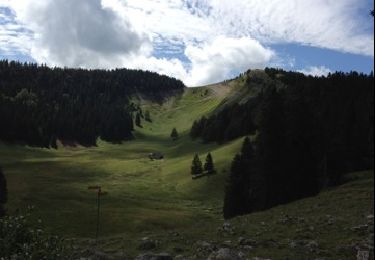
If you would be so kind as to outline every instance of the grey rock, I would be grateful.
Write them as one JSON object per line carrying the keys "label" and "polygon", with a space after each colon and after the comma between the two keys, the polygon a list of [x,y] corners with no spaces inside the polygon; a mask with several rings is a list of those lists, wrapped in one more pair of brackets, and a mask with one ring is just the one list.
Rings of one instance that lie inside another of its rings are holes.
{"label": "grey rock", "polygon": [[258,244],[256,240],[243,238],[244,237],[240,237],[238,240],[238,244],[242,246],[250,246],[254,247]]}
{"label": "grey rock", "polygon": [[358,251],[357,254],[357,260],[369,260],[370,258],[370,252],[368,251]]}
{"label": "grey rock", "polygon": [[222,248],[217,251],[218,252],[213,252],[208,258],[207,260],[241,260],[241,257],[236,253],[228,248]]}
{"label": "grey rock", "polygon": [[142,238],[141,242],[138,248],[141,250],[147,250],[145,251],[155,249],[157,245],[156,241],[154,241],[150,239],[147,237],[143,238]]}
{"label": "grey rock", "polygon": [[317,241],[311,240],[313,241],[308,242],[305,246],[310,252],[316,252],[319,247],[319,245]]}
{"label": "grey rock", "polygon": [[211,252],[217,249],[216,245],[210,243],[205,241],[198,241],[196,244],[197,250],[198,252],[202,252],[202,251],[210,253]]}
{"label": "grey rock", "polygon": [[135,258],[135,260],[173,260],[172,256],[166,253],[163,253],[159,254],[147,254],[141,255]]}
{"label": "grey rock", "polygon": [[235,233],[235,229],[230,223],[226,222],[225,222],[222,227],[218,228],[218,232],[220,233],[234,235]]}
{"label": "grey rock", "polygon": [[356,226],[351,228],[352,231],[358,232],[363,231],[367,231],[369,227],[367,224],[362,225]]}

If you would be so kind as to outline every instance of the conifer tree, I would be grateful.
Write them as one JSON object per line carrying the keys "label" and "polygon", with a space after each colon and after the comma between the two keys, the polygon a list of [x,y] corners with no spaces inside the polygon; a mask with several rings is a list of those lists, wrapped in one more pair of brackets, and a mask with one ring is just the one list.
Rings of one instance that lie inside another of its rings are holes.
{"label": "conifer tree", "polygon": [[142,127],[141,122],[141,117],[140,113],[137,113],[136,115],[135,122],[136,126],[141,127]]}
{"label": "conifer tree", "polygon": [[225,219],[228,219],[240,214],[244,206],[242,200],[243,200],[242,193],[242,184],[243,184],[241,176],[241,172],[243,171],[242,166],[242,159],[240,154],[237,154],[234,158],[232,163],[231,168],[230,174],[226,185],[223,209],[223,214]]}
{"label": "conifer tree", "polygon": [[211,153],[208,153],[206,157],[206,160],[204,166],[204,171],[208,174],[214,174],[215,172],[215,170],[213,160]]}
{"label": "conifer tree", "polygon": [[4,205],[7,201],[7,183],[4,175],[0,166],[0,217],[4,215],[5,213]]}
{"label": "conifer tree", "polygon": [[198,155],[199,154],[195,154],[194,158],[192,162],[191,170],[191,174],[194,176],[195,175],[201,175],[203,172],[202,162],[201,161]]}
{"label": "conifer tree", "polygon": [[149,111],[147,110],[146,109],[145,116],[145,120],[149,122],[152,122],[151,116]]}
{"label": "conifer tree", "polygon": [[170,136],[173,140],[177,140],[179,136],[177,131],[176,128],[173,128]]}

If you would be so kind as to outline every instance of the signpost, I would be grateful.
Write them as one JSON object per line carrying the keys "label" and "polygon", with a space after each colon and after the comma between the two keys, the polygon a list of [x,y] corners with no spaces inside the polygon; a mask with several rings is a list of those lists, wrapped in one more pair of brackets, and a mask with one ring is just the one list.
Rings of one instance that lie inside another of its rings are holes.
{"label": "signpost", "polygon": [[94,190],[97,194],[97,215],[96,232],[95,237],[96,241],[96,245],[97,243],[99,232],[100,214],[100,197],[108,194],[108,192],[102,190],[101,186],[95,185],[97,186],[89,186],[88,189],[90,190]]}

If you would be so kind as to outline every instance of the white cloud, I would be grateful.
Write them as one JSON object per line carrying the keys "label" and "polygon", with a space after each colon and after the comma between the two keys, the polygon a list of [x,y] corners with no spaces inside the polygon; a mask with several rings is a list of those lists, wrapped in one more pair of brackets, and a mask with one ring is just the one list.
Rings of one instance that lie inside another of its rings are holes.
{"label": "white cloud", "polygon": [[370,28],[371,21],[366,10],[362,17],[357,12],[366,5],[366,0],[342,0],[338,1],[332,0],[255,0],[248,1],[244,0],[204,0],[212,5],[212,10],[210,16],[211,21],[227,33],[238,35],[249,34],[262,42],[277,43],[298,43],[317,47],[321,47],[340,51],[366,55],[370,56],[374,55],[374,42],[373,31],[365,30]]}
{"label": "white cloud", "polygon": [[185,53],[191,62],[191,69],[185,81],[189,85],[196,86],[194,85],[205,84],[221,81],[231,76],[232,72],[237,71],[244,71],[250,68],[263,68],[268,64],[275,54],[273,51],[264,47],[258,42],[248,37],[236,38],[229,38],[221,36],[217,38],[209,44],[205,44],[201,47],[191,46],[187,46]]}
{"label": "white cloud", "polygon": [[332,73],[332,71],[328,68],[324,66],[310,66],[302,70],[297,71],[300,72],[306,75],[314,76],[318,76],[318,77],[322,76],[326,76],[330,73]]}
{"label": "white cloud", "polygon": [[[14,11],[18,24],[13,25],[27,29],[26,33],[6,28],[0,22],[0,48],[1,52],[15,50],[29,54],[37,61],[52,65],[97,68],[107,68],[124,67],[150,70],[182,79],[188,85],[200,85],[222,80],[230,76],[233,71],[241,71],[251,68],[260,68],[273,64],[289,66],[293,65],[294,57],[281,57],[266,45],[282,43],[294,43],[371,56],[375,55],[373,33],[369,33],[369,26],[355,15],[364,5],[365,0],[230,0],[64,0],[0,0],[0,5],[10,8]],[[324,73],[324,67],[310,67],[310,73]],[[8,19],[2,14],[0,19]]]}
{"label": "white cloud", "polygon": [[54,0],[42,1],[21,0],[12,2],[11,6],[17,15],[17,19],[27,28],[34,32],[34,39],[31,43],[30,52],[32,57],[39,62],[43,62],[54,65],[80,67],[97,67],[110,65],[112,63],[120,65],[120,56],[141,52],[147,50],[148,38],[132,29],[130,24],[125,20],[120,18],[113,10],[102,7],[100,0]]}
{"label": "white cloud", "polygon": [[[160,34],[167,38],[176,38],[184,42],[205,42],[221,35],[229,37],[239,37],[248,36],[259,41],[264,44],[273,43],[295,43],[352,53],[373,56],[374,37],[371,28],[371,19],[368,14],[363,8],[367,4],[365,0],[270,0],[179,0],[103,0],[107,7],[111,7],[129,19],[135,27],[157,36]],[[363,16],[358,15],[358,12],[363,12]]]}

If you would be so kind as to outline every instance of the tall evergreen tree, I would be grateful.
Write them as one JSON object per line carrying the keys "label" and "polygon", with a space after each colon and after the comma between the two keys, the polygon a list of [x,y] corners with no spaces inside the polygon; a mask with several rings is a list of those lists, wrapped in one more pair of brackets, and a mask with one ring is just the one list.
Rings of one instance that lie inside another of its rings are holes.
{"label": "tall evergreen tree", "polygon": [[213,174],[215,173],[215,169],[213,159],[211,153],[208,153],[206,157],[206,160],[204,166],[204,171],[208,174]]}
{"label": "tall evergreen tree", "polygon": [[[259,196],[258,190],[260,189],[262,185],[257,178],[256,175],[254,160],[254,151],[250,140],[247,136],[242,144],[241,154],[236,155],[233,160],[229,177],[226,186],[224,204],[223,210],[224,218],[231,218],[235,216],[248,213],[254,211],[259,204],[254,204],[255,196]],[[260,202],[258,197],[256,203]]]}
{"label": "tall evergreen tree", "polygon": [[173,128],[171,133],[170,136],[173,140],[177,140],[179,137],[178,133],[176,128]]}
{"label": "tall evergreen tree", "polygon": [[195,154],[194,158],[192,162],[191,169],[191,173],[194,177],[194,175],[199,175],[203,174],[203,170],[202,163],[198,155],[199,154]]}
{"label": "tall evergreen tree", "polygon": [[2,169],[0,166],[0,217],[4,215],[5,214],[5,210],[4,205],[6,204],[7,200],[7,183],[4,175],[2,171]]}
{"label": "tall evergreen tree", "polygon": [[152,122],[151,116],[149,111],[147,110],[146,109],[145,116],[145,120],[149,122]]}
{"label": "tall evergreen tree", "polygon": [[243,211],[244,206],[243,203],[243,196],[242,186],[243,182],[242,181],[241,174],[243,170],[242,165],[242,159],[240,154],[237,154],[234,158],[231,165],[231,170],[227,182],[225,190],[224,202],[223,209],[223,215],[225,219],[228,219],[241,214]]}
{"label": "tall evergreen tree", "polygon": [[142,127],[141,121],[141,117],[140,113],[137,113],[135,119],[135,125],[139,127]]}

